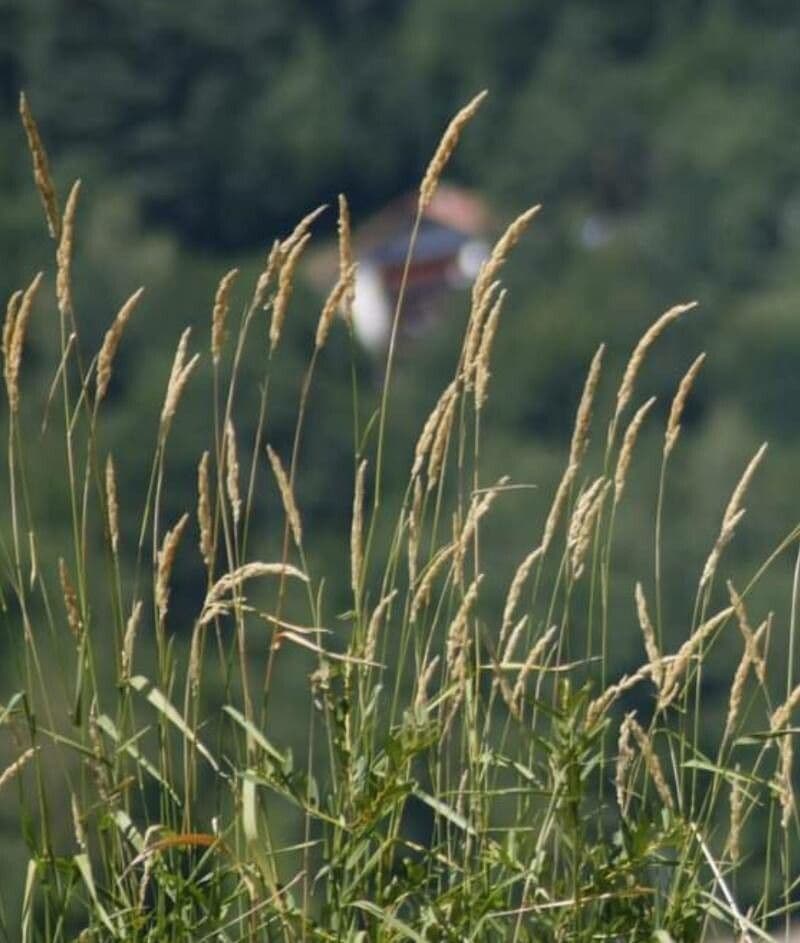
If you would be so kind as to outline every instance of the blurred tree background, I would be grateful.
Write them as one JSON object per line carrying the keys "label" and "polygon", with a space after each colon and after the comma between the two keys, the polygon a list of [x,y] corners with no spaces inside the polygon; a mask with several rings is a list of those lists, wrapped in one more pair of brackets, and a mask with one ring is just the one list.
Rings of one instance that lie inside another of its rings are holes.
{"label": "blurred tree background", "polygon": [[[634,579],[652,582],[652,536],[661,430],[677,381],[700,349],[710,357],[692,398],[668,485],[664,605],[672,647],[685,637],[696,581],[731,490],[762,439],[770,440],[769,456],[750,492],[750,513],[726,560],[726,572],[741,583],[798,518],[800,391],[800,123],[800,6],[783,0],[619,0],[604,4],[567,0],[195,0],[191,3],[109,0],[0,0],[0,293],[5,298],[51,260],[16,104],[24,87],[45,139],[61,198],[78,175],[84,180],[76,250],[76,309],[86,338],[98,342],[122,301],[141,283],[149,289],[120,353],[106,415],[106,448],[141,442],[141,466],[118,465],[122,503],[132,535],[146,484],[151,441],[177,336],[186,323],[195,326],[195,345],[206,345],[212,294],[220,275],[235,263],[254,275],[269,244],[312,207],[347,192],[356,223],[416,184],[449,116],[482,87],[491,94],[455,156],[449,175],[483,193],[501,221],[537,201],[545,205],[507,270],[511,297],[501,330],[485,427],[485,478],[504,472],[539,488],[499,501],[485,604],[498,607],[514,564],[534,542],[565,455],[584,372],[598,343],[609,341],[608,402],[632,344],[662,309],[694,297],[702,306],[661,340],[647,365],[639,395],[657,394],[661,423],[651,421],[619,519],[612,627],[619,672],[637,666],[643,657],[633,602]],[[347,607],[346,565],[333,538],[348,527],[352,482],[349,349],[338,334],[321,368],[297,490],[334,614]],[[450,369],[469,300],[464,293],[426,343],[403,350],[394,391],[392,486],[399,490],[415,433]],[[285,454],[319,301],[307,286],[295,294],[270,438]],[[194,504],[174,483],[192,481],[197,457],[208,441],[205,379],[194,384],[171,448],[166,519]],[[41,304],[23,376],[31,414],[40,418],[57,358],[56,314]],[[754,620],[777,608],[772,655],[782,674],[793,561],[781,558],[752,602]],[[13,807],[0,811],[0,840],[15,861],[25,861]],[[178,574],[178,603],[189,613],[200,591],[190,570]],[[52,506],[65,487],[38,467],[34,483]],[[260,520],[259,541],[277,541],[278,512]],[[377,367],[360,355],[364,394],[373,396]],[[257,400],[261,351],[253,350],[247,373]],[[2,692],[13,691],[13,664],[2,662]],[[323,238],[335,232],[332,211],[316,227]],[[47,523],[54,537],[69,527],[53,513]],[[281,735],[300,741],[287,710]],[[741,654],[738,640],[730,650],[730,671]],[[260,484],[271,488],[265,463]],[[720,713],[728,693],[720,684]]]}

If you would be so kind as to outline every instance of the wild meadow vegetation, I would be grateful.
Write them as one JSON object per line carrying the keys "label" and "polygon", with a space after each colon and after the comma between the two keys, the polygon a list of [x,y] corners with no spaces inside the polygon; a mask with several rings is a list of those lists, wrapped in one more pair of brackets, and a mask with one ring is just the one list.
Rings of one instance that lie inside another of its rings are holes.
{"label": "wild meadow vegetation", "polygon": [[[29,941],[332,940],[694,941],[727,934],[755,942],[789,921],[797,894],[797,817],[792,772],[793,719],[800,692],[794,673],[798,588],[763,612],[750,603],[773,567],[796,555],[800,526],[775,535],[774,551],[744,579],[730,580],[725,561],[767,451],[762,446],[737,474],[704,565],[679,599],[665,599],[661,546],[674,519],[663,511],[684,417],[705,355],[676,373],[661,440],[654,509],[630,602],[639,633],[628,673],[612,671],[621,631],[609,605],[617,573],[615,527],[636,476],[638,436],[659,420],[637,381],[664,338],[696,316],[694,302],[677,304],[652,322],[615,378],[609,416],[595,408],[606,365],[603,345],[587,365],[564,467],[527,551],[505,574],[487,572],[507,536],[492,524],[499,508],[533,486],[481,447],[493,383],[493,344],[513,299],[502,286],[505,263],[537,218],[538,205],[514,218],[497,241],[472,288],[463,341],[451,357],[452,370],[401,469],[392,448],[396,338],[393,334],[374,411],[353,367],[351,412],[322,418],[349,447],[352,500],[337,544],[340,574],[321,571],[299,484],[309,471],[304,434],[322,403],[313,393],[333,333],[348,333],[355,274],[347,200],[338,201],[339,276],[320,312],[294,402],[294,435],[283,450],[272,444],[272,416],[286,410],[273,391],[297,275],[318,214],[313,211],[275,243],[251,284],[234,268],[220,279],[203,337],[187,329],[180,337],[168,376],[140,367],[164,395],[155,428],[134,427],[123,448],[108,450],[103,417],[129,322],[138,316],[142,290],[130,294],[94,351],[82,342],[72,276],[73,247],[80,242],[80,182],[61,207],[35,121],[23,97],[21,113],[55,254],[55,296],[38,273],[7,303],[2,345],[7,406],[7,512],[0,546],[10,671],[0,701],[0,730],[15,756],[0,777],[0,795],[16,797],[16,823],[29,855],[19,910],[0,912],[5,938]],[[170,447],[185,422],[187,392],[205,375],[204,444],[191,477],[173,478]],[[59,340],[47,388],[28,409],[26,341],[31,319],[44,319]],[[419,186],[421,215],[483,95],[452,118]],[[56,513],[34,493],[42,469],[62,482],[68,528],[57,547],[39,540],[42,520]],[[738,875],[754,855],[745,838],[754,820],[765,839],[757,848],[758,893],[743,900]],[[708,709],[708,678],[734,651],[721,715]],[[121,476],[134,465],[149,484],[142,507],[128,509]],[[275,555],[264,556],[252,533],[266,506],[279,536]],[[174,576],[197,585],[190,620],[175,617]],[[345,609],[331,604],[328,587],[345,573],[350,589]],[[481,598],[487,574],[507,587],[499,607]],[[242,363],[257,352],[259,384],[243,383]],[[281,738],[288,722],[304,747],[294,750]],[[386,479],[400,473],[405,489],[387,495]],[[151,345],[166,344],[156,320],[148,329]],[[290,705],[275,692],[294,690]]]}

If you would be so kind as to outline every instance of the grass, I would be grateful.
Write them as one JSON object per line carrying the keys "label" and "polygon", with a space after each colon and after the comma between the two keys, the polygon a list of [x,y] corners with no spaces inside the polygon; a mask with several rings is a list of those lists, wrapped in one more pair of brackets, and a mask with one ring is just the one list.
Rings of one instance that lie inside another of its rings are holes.
{"label": "grass", "polygon": [[[364,417],[354,372],[353,447],[353,523],[341,537],[341,559],[350,562],[351,608],[343,614],[330,610],[324,573],[315,573],[296,490],[303,462],[303,433],[317,366],[339,311],[346,326],[354,278],[346,202],[340,204],[341,271],[321,316],[301,389],[291,453],[282,456],[270,443],[271,374],[281,354],[282,327],[314,214],[273,247],[235,330],[230,331],[233,270],[223,277],[213,305],[209,353],[197,353],[189,330],[179,341],[149,459],[141,440],[111,459],[101,450],[105,396],[139,293],[121,308],[96,358],[83,349],[72,302],[71,268],[78,186],[60,214],[36,123],[23,105],[37,182],[57,244],[56,279],[61,345],[47,409],[63,412],[63,471],[70,531],[62,546],[37,551],[37,520],[27,482],[38,439],[23,417],[25,332],[33,307],[43,303],[40,277],[9,301],[3,344],[8,410],[8,529],[2,536],[3,578],[18,675],[0,710],[0,724],[19,756],[0,777],[0,791],[19,793],[19,826],[29,853],[20,913],[2,912],[4,936],[29,941],[327,940],[694,941],[728,931],[753,942],[789,919],[797,896],[793,866],[798,825],[792,779],[792,713],[800,698],[793,673],[798,577],[791,605],[788,674],[777,679],[769,657],[773,617],[753,625],[747,599],[777,558],[796,551],[800,529],[794,527],[745,586],[726,585],[720,570],[764,450],[755,455],[732,495],[706,566],[684,601],[689,618],[676,651],[666,651],[660,569],[663,500],[684,407],[701,359],[678,386],[665,434],[653,533],[656,566],[645,565],[634,597],[643,636],[636,670],[611,677],[609,597],[615,574],[614,525],[650,400],[634,410],[638,371],[660,334],[690,315],[691,305],[678,305],[657,320],[631,354],[597,460],[590,462],[589,439],[603,434],[593,410],[604,350],[593,359],[578,410],[568,460],[540,535],[512,573],[503,611],[484,611],[481,596],[493,508],[518,486],[511,479],[485,480],[480,428],[491,389],[492,345],[507,299],[500,282],[502,267],[539,208],[522,213],[500,238],[474,286],[466,334],[450,380],[420,434],[400,508],[391,508],[381,489],[391,418],[391,383],[400,294],[377,413]],[[212,371],[211,421],[196,480],[171,482],[166,460],[183,393],[203,369]],[[703,676],[723,641],[743,653],[731,685],[727,715],[710,753]],[[256,485],[256,463],[270,467],[283,512],[281,554],[263,561],[252,553],[252,526],[264,503]],[[135,533],[121,532],[115,469],[150,462],[149,485]],[[760,895],[744,910],[737,877],[747,856],[742,829],[756,815],[768,833]],[[275,679],[289,671],[305,699],[291,704],[306,749],[298,757],[277,737]],[[189,630],[175,622],[170,589],[177,560],[206,586]],[[482,95],[454,118],[424,177],[420,212]],[[247,345],[264,350],[261,399],[239,388],[240,366]],[[165,521],[166,489],[184,496],[185,514]],[[127,567],[120,548],[134,544],[135,567]],[[244,449],[236,429],[256,429]],[[89,565],[103,546],[105,570]]]}

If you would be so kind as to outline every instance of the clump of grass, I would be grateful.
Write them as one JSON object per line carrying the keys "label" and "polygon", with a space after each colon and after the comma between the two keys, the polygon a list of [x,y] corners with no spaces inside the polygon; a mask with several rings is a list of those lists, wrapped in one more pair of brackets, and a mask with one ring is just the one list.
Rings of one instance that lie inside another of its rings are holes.
{"label": "clump of grass", "polygon": [[[114,468],[142,460],[140,447],[100,462],[99,439],[113,360],[141,289],[121,307],[95,359],[85,357],[59,248],[61,351],[54,387],[62,390],[71,544],[57,549],[64,611],[48,604],[52,574],[42,572],[21,536],[37,532],[25,485],[30,437],[20,420],[22,345],[42,277],[10,299],[3,340],[8,409],[8,518],[3,565],[22,668],[17,691],[0,709],[0,725],[18,754],[0,777],[0,789],[16,779],[29,859],[19,920],[23,940],[332,940],[693,941],[730,929],[743,940],[767,939],[766,929],[790,911],[795,882],[790,869],[798,825],[792,783],[792,714],[800,699],[793,681],[777,707],[768,683],[769,617],[753,632],[744,605],[766,566],[723,608],[714,610],[714,582],[764,449],[749,464],[729,504],[675,653],[664,650],[659,559],[665,469],[702,356],[681,381],[667,425],[656,517],[656,567],[637,581],[630,619],[642,629],[642,649],[627,675],[609,679],[607,618],[615,516],[623,503],[634,447],[652,399],[639,406],[616,444],[643,361],[663,330],[695,305],[676,305],[658,319],[633,350],[614,405],[601,468],[586,464],[604,347],[593,358],[576,417],[568,462],[531,548],[508,577],[503,611],[487,615],[481,607],[486,519],[512,493],[507,479],[484,484],[480,420],[491,392],[491,348],[506,297],[498,275],[539,207],[511,222],[475,281],[463,350],[409,460],[408,484],[399,510],[380,498],[398,306],[376,424],[356,425],[351,526],[341,536],[341,559],[349,562],[352,605],[336,634],[323,586],[306,552],[296,485],[303,474],[302,431],[315,369],[339,310],[349,314],[355,276],[347,202],[339,199],[340,274],[322,311],[304,377],[291,456],[285,463],[266,441],[271,374],[316,210],[273,245],[244,310],[229,363],[224,354],[237,269],[222,278],[211,310],[209,355],[189,352],[189,329],[179,340],[157,429],[150,484],[141,515],[134,572],[123,581],[121,515]],[[185,538],[189,512],[164,529],[165,447],[186,387],[210,359],[213,376],[212,423],[195,479],[179,486],[196,504],[200,545]],[[701,752],[702,670],[737,624],[746,645],[714,756]],[[280,557],[259,561],[249,553],[248,530],[260,508],[254,470],[240,467],[240,454],[271,465],[285,518]],[[769,836],[762,894],[746,911],[737,901],[737,875],[747,853],[743,825],[765,809]],[[280,705],[271,696],[276,672],[297,669],[298,723],[305,731],[306,756],[299,762],[274,735]],[[171,576],[178,556],[191,562],[208,588],[188,634],[170,625]],[[50,229],[80,239],[73,205],[61,223],[42,142],[24,99],[23,115]],[[482,96],[458,113],[436,152],[420,190],[420,213]],[[245,345],[261,345],[265,371],[260,404],[237,389]],[[45,654],[68,633],[71,654],[49,678]],[[107,573],[89,573],[85,560],[95,539],[107,545]],[[235,430],[254,427],[237,419],[256,406],[252,450],[239,450]],[[395,515],[386,552],[378,550],[377,525]],[[768,564],[797,544],[797,527],[779,545]],[[136,645],[146,633],[155,640],[155,659]],[[258,678],[249,657],[257,646],[265,657]],[[600,639],[589,628],[597,611],[605,614]],[[782,887],[769,883],[776,861],[784,874]],[[655,616],[645,602],[647,584],[655,589]],[[412,821],[429,823],[423,840]]]}

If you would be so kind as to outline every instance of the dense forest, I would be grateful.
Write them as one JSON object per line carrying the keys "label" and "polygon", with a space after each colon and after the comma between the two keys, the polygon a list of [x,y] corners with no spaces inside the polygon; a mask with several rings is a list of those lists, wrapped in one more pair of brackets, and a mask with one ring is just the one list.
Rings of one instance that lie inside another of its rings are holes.
{"label": "dense forest", "polygon": [[[490,93],[447,173],[484,195],[500,225],[534,202],[544,206],[508,268],[509,305],[498,337],[494,385],[486,411],[484,451],[487,478],[511,469],[518,482],[548,487],[560,472],[584,373],[599,342],[607,342],[611,369],[621,366],[646,325],[673,303],[697,298],[700,308],[664,338],[643,377],[663,424],[678,378],[702,349],[709,357],[687,410],[666,499],[664,607],[669,634],[682,638],[684,588],[700,568],[731,490],[761,441],[769,439],[768,457],[752,486],[747,517],[726,561],[733,579],[745,579],[796,522],[800,408],[800,124],[800,10],[795,3],[748,0],[675,0],[665,3],[522,0],[197,0],[190,4],[104,0],[0,0],[0,294],[4,299],[49,263],[49,246],[16,107],[24,88],[46,143],[61,200],[77,176],[84,180],[76,239],[75,308],[85,336],[99,341],[121,303],[142,283],[148,288],[120,355],[109,396],[106,448],[135,440],[156,420],[177,337],[187,323],[205,345],[215,285],[232,264],[254,279],[270,245],[309,210],[347,192],[356,224],[415,186],[450,115],[483,87]],[[334,334],[311,405],[296,493],[315,536],[315,551],[342,580],[326,591],[346,607],[347,575],[330,550],[329,535],[349,521],[352,462],[349,347],[344,331]],[[468,303],[466,293],[449,301],[447,314],[424,343],[403,348],[397,370],[391,445],[398,463],[407,462],[416,432],[450,366]],[[632,573],[614,586],[615,656],[624,671],[639,659],[633,592],[634,570],[646,553],[656,497],[660,431],[645,432],[628,503],[618,522],[617,567]],[[300,272],[273,408],[276,447],[289,449],[302,372],[321,300]],[[31,325],[26,408],[39,426],[58,354],[54,322],[44,304]],[[524,553],[545,512],[533,488],[499,509],[496,526],[508,535],[497,561],[504,573]],[[191,393],[168,458],[176,477],[189,480],[207,421],[202,379]],[[751,604],[761,620],[772,598],[790,599],[793,560],[781,558]],[[131,530],[147,484],[145,468],[118,469]],[[382,365],[355,351],[362,395],[373,397]],[[32,471],[43,508],[64,491],[42,466]],[[201,590],[178,571],[176,606],[192,604]],[[315,239],[324,242],[336,234],[333,208],[317,223]],[[244,377],[257,390],[260,350],[249,351]],[[487,582],[484,606],[501,606],[506,585]],[[398,501],[404,474],[388,464],[387,489]],[[270,546],[279,540],[267,515],[254,539]],[[164,499],[169,517],[183,509],[186,496],[169,492]],[[47,524],[58,535],[70,524],[53,516]],[[279,724],[293,736],[290,712]]]}

